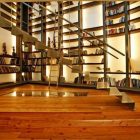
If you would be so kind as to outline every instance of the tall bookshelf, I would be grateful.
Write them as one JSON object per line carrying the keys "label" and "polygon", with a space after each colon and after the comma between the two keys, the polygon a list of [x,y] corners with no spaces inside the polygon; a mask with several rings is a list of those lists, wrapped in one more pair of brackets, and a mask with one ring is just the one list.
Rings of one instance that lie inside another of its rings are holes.
{"label": "tall bookshelf", "polygon": [[[121,90],[123,89],[127,90],[125,89],[131,90],[129,89],[135,90],[135,88],[140,88],[135,86],[133,82],[135,82],[136,79],[131,79],[131,76],[134,75],[139,75],[139,73],[136,73],[132,72],[131,58],[132,48],[131,49],[132,42],[131,44],[132,38],[130,37],[134,34],[140,33],[139,32],[139,25],[136,27],[135,28],[135,24],[139,24],[139,19],[140,17],[138,16],[133,17],[135,18],[130,19],[131,15],[133,14],[137,14],[139,11],[139,3],[137,2],[109,2],[105,4],[106,12],[104,12],[106,18],[105,23],[107,24],[105,27],[105,29],[109,30],[107,32],[107,40],[110,39],[114,40],[116,37],[120,37],[124,38],[125,46],[124,44],[125,56],[125,61],[126,67],[125,65],[124,71],[117,72],[113,71],[108,72],[107,74],[116,75],[122,75],[126,76],[119,82],[125,83],[121,85],[119,83],[118,85]],[[117,19],[118,21],[116,22],[115,20]],[[135,5],[136,6],[131,6],[131,5]],[[139,81],[140,80],[136,81],[139,82]]]}

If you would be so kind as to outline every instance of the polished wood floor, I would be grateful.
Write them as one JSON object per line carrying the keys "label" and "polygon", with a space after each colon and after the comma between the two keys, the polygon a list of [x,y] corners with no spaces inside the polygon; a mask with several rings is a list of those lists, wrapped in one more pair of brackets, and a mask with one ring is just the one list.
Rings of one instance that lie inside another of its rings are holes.
{"label": "polished wood floor", "polygon": [[[86,96],[64,97],[18,97],[4,96],[0,96],[0,140],[139,140],[140,138],[140,93],[128,93],[131,97],[136,103],[136,110],[132,110],[126,105],[121,105],[119,98],[112,96],[114,97],[108,95],[108,91],[95,90],[91,89],[87,89],[69,88],[59,87],[57,91],[70,92],[88,92],[88,94],[93,96]],[[10,92],[17,91],[34,90],[48,90],[48,86],[34,85],[26,85],[18,87],[0,90],[0,95],[6,94]],[[51,90],[56,91],[57,89],[52,86]]]}

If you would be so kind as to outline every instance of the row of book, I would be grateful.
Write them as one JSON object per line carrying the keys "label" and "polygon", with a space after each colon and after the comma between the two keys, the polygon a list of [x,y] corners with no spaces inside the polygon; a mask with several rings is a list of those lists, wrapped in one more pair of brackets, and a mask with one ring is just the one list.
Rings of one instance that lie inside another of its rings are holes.
{"label": "row of book", "polygon": [[41,54],[37,54],[37,55],[34,53],[24,53],[23,58],[24,59],[39,58],[40,57],[41,59]]}
{"label": "row of book", "polygon": [[[19,63],[19,59],[15,58],[11,58],[10,60],[10,64],[13,65],[18,65]],[[5,58],[4,57],[0,57],[0,64],[5,65],[7,64]]]}
{"label": "row of book", "polygon": [[5,58],[4,57],[0,57],[0,64],[6,64]]}
{"label": "row of book", "polygon": [[22,64],[25,65],[36,65],[37,63],[37,59],[29,59],[31,60],[26,59],[24,60],[23,60]]}
{"label": "row of book", "polygon": [[115,8],[117,9],[112,9],[108,11],[106,11],[106,16],[111,16],[124,12],[124,6],[120,6],[120,7]]}
{"label": "row of book", "polygon": [[35,71],[35,67],[33,66],[23,66],[22,69],[23,72],[34,72]]}
{"label": "row of book", "polygon": [[58,63],[58,59],[52,59],[52,60],[48,58],[44,59],[35,59],[27,60],[23,60],[23,65],[34,65],[32,66],[41,65],[53,64],[57,64]]}
{"label": "row of book", "polygon": [[82,58],[74,58],[72,62],[74,64],[85,63],[85,60]]}
{"label": "row of book", "polygon": [[[113,19],[110,19],[106,21],[106,25],[108,26],[109,25],[113,25],[114,23]],[[124,16],[120,18],[118,22],[119,23],[124,23],[125,21],[125,17]]]}
{"label": "row of book", "polygon": [[104,54],[104,53],[103,49],[96,49],[95,52],[95,54]]}
{"label": "row of book", "polygon": [[108,1],[110,2],[106,2],[106,7],[112,6],[116,4],[116,1]]}
{"label": "row of book", "polygon": [[[107,77],[107,82],[108,82],[110,86],[124,87],[126,87],[126,78],[122,79],[123,80],[118,80],[118,82],[115,78],[109,77]],[[130,79],[130,87],[136,88],[140,88],[140,80],[135,78],[131,78],[133,79]],[[103,82],[104,80],[103,76],[102,78],[100,78],[99,77],[98,82]]]}
{"label": "row of book", "polygon": [[[140,80],[138,79],[133,78],[131,79],[130,80],[130,87],[136,88],[140,88]],[[116,86],[121,87],[126,87],[126,78],[123,79],[116,82]]]}
{"label": "row of book", "polygon": [[18,67],[12,67],[4,66],[0,66],[0,72],[1,74],[6,73],[15,73],[20,72],[20,68]]}
{"label": "row of book", "polygon": [[[118,28],[114,28],[107,30],[107,34],[109,35],[119,33],[124,33],[125,31],[125,27],[120,27]],[[135,25],[133,24],[131,25],[129,25],[129,31],[136,29]]]}
{"label": "row of book", "polygon": [[11,58],[10,63],[12,65],[19,65],[19,59],[13,58]]}

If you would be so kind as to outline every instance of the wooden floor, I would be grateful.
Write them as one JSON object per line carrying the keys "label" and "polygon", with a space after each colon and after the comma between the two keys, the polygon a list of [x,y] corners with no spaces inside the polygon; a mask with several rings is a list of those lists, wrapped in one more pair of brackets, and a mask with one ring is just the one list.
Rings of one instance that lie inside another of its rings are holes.
{"label": "wooden floor", "polygon": [[[70,88],[59,87],[57,91],[78,92],[88,92],[88,94],[93,96],[86,96],[64,97],[20,97],[0,96],[0,140],[140,140],[140,93],[128,93],[131,97],[136,103],[136,111],[131,110],[128,106],[121,104],[119,98],[110,96],[108,95],[108,91],[102,91],[90,89],[86,89]],[[13,91],[38,90],[48,90],[48,86],[34,85],[26,85],[15,88],[4,89],[0,90],[0,95],[6,94]],[[53,86],[50,90],[57,90]]]}

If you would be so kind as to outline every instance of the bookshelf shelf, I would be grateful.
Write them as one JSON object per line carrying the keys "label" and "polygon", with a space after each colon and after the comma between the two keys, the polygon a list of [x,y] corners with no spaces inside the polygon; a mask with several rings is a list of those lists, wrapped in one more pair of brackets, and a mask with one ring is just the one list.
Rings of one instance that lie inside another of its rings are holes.
{"label": "bookshelf shelf", "polygon": [[0,71],[0,74],[12,74],[21,73],[19,72],[5,72],[1,73]]}
{"label": "bookshelf shelf", "polygon": [[[90,56],[103,56],[103,54],[81,54],[81,56],[85,57]],[[69,55],[71,56],[67,55],[64,55],[64,57],[79,57],[79,55]]]}
{"label": "bookshelf shelf", "polygon": [[74,65],[103,65],[105,63],[82,63],[80,64],[71,64]]}
{"label": "bookshelf shelf", "polygon": [[[92,31],[96,31],[104,29],[103,28],[103,26],[98,27],[88,28],[83,29],[89,32]],[[78,33],[78,30],[76,30],[72,32],[63,32],[63,35],[72,35]]]}
{"label": "bookshelf shelf", "polygon": [[[99,47],[97,46],[101,46],[100,47],[104,45],[93,46],[94,45],[87,45],[85,46],[81,46],[81,48],[94,48],[92,49],[97,48]],[[76,46],[75,47],[63,48],[60,49],[69,50],[78,49],[80,47]]]}
{"label": "bookshelf shelf", "polygon": [[0,66],[19,66],[21,65],[15,64],[0,64]]}

